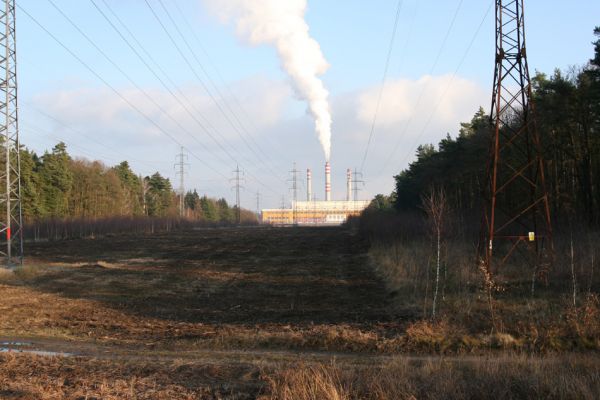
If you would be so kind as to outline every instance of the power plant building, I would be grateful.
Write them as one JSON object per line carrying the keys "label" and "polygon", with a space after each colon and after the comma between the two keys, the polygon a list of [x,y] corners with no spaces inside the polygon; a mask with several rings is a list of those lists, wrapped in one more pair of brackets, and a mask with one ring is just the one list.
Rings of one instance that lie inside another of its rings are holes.
{"label": "power plant building", "polygon": [[262,223],[276,225],[291,225],[295,224],[300,225],[341,225],[351,216],[357,216],[371,203],[369,201],[299,201],[297,202],[292,202],[292,208],[288,209],[267,209],[263,210],[261,215]]}
{"label": "power plant building", "polygon": [[347,221],[349,217],[360,215],[363,210],[368,207],[370,201],[352,201],[352,180],[351,171],[347,169],[347,192],[345,201],[331,201],[331,168],[328,161],[325,167],[325,201],[320,201],[312,200],[312,173],[310,169],[307,170],[307,197],[306,201],[292,201],[292,208],[266,209],[262,210],[261,217],[262,224],[281,225],[322,226],[327,226],[340,225]]}

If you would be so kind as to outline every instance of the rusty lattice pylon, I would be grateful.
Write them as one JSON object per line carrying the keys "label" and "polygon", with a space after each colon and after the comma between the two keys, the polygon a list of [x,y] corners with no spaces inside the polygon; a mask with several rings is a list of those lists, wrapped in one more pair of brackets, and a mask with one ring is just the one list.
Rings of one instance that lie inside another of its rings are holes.
{"label": "rusty lattice pylon", "polygon": [[20,166],[20,148],[18,122],[17,93],[17,68],[16,45],[15,12],[15,0],[0,0],[0,164],[0,226],[0,257],[5,259],[4,265],[11,267],[22,263],[23,255],[23,239],[21,201]]}
{"label": "rusty lattice pylon", "polygon": [[523,0],[496,0],[496,62],[491,116],[492,138],[487,176],[484,217],[479,257],[488,272],[494,275],[509,259],[520,264],[531,264],[536,274],[545,270],[544,265],[552,247],[552,232],[548,196],[545,183],[541,143],[536,127],[531,85],[526,54],[523,5]]}

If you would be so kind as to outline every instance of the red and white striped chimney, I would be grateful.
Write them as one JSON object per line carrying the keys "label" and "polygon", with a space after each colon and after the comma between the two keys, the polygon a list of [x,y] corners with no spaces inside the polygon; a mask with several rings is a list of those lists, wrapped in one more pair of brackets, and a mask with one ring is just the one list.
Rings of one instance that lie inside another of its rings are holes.
{"label": "red and white striped chimney", "polygon": [[326,201],[331,201],[331,169],[329,161],[327,161],[325,165],[325,197]]}
{"label": "red and white striped chimney", "polygon": [[307,169],[307,201],[309,201],[309,203],[312,199],[312,174],[311,169]]}
{"label": "red and white striped chimney", "polygon": [[352,199],[352,173],[350,169],[347,169],[347,192],[346,201],[351,201]]}

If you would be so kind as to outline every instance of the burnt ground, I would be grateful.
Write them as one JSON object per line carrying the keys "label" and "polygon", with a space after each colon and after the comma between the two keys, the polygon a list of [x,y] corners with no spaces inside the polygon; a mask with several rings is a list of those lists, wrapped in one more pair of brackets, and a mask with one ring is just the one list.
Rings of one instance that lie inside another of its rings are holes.
{"label": "burnt ground", "polygon": [[[194,380],[194,387],[185,387],[194,395],[240,391],[252,397],[260,392],[262,385],[259,372],[262,367],[292,360],[339,357],[354,353],[357,362],[392,347],[401,322],[408,316],[393,310],[383,284],[368,265],[367,243],[349,231],[339,228],[301,228],[295,229],[241,228],[237,229],[212,229],[143,236],[127,236],[28,244],[26,266],[14,274],[0,277],[0,339],[7,343],[21,341],[36,349],[66,352],[83,358],[76,363],[73,357],[59,358],[59,369],[69,365],[77,377],[78,366],[87,365],[86,369],[102,369],[108,377],[111,371],[121,371],[124,363],[139,363],[129,369],[142,372],[149,358],[161,361],[148,373],[176,379],[173,363],[192,363],[191,370],[214,366],[216,376]],[[31,363],[52,367],[35,356],[11,353],[15,359],[3,361],[23,369]]]}
{"label": "burnt ground", "polygon": [[[28,244],[26,265],[13,273],[0,270],[0,399],[289,399],[534,398],[598,398],[600,377],[597,354],[586,352],[530,359],[528,354],[500,353],[473,353],[475,340],[484,340],[443,321],[435,325],[419,319],[420,305],[409,303],[397,291],[388,293],[370,265],[367,242],[343,228],[307,229],[248,228],[244,229],[212,229],[142,236],[127,235],[94,239]],[[459,352],[441,357],[445,343],[458,343]]]}
{"label": "burnt ground", "polygon": [[37,244],[27,247],[32,262],[77,265],[79,268],[59,268],[27,283],[37,291],[58,294],[67,298],[92,300],[137,316],[191,323],[218,324],[238,324],[277,323],[281,324],[334,323],[370,324],[390,320],[384,287],[367,265],[366,243],[346,230],[338,229],[221,229],[205,230],[140,237],[124,237]]}

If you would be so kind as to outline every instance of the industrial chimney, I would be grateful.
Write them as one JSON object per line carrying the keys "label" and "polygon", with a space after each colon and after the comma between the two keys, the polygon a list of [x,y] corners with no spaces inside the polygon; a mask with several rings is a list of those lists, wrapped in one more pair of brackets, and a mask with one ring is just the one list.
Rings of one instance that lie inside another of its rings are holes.
{"label": "industrial chimney", "polygon": [[310,168],[308,169],[307,170],[307,200],[309,203],[312,199],[312,173]]}
{"label": "industrial chimney", "polygon": [[351,201],[352,197],[352,174],[351,169],[347,169],[347,192],[346,201]]}
{"label": "industrial chimney", "polygon": [[325,197],[326,201],[331,201],[331,169],[329,161],[327,161],[325,167]]}

